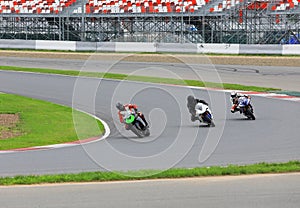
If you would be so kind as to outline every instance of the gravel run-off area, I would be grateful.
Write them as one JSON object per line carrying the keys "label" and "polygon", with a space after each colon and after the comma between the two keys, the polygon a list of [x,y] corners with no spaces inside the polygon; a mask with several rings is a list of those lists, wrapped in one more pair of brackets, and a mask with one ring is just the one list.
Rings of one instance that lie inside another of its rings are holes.
{"label": "gravel run-off area", "polygon": [[72,52],[64,52],[42,51],[21,51],[0,50],[0,56],[15,57],[45,58],[62,59],[93,60],[91,59],[100,60],[107,60],[111,61],[116,60],[120,60],[134,62],[164,62],[179,63],[184,61],[188,61],[190,63],[208,64],[243,65],[270,66],[300,66],[300,56],[268,56],[260,55],[262,56],[252,55],[243,56],[241,55],[216,55],[194,54],[154,54],[114,53],[110,53]]}

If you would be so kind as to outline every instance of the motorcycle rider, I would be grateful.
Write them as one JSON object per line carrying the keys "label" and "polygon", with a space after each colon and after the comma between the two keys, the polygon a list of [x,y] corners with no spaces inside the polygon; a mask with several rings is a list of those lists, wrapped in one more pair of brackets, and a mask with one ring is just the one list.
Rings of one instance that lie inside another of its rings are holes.
{"label": "motorcycle rider", "polygon": [[240,111],[241,114],[242,112],[242,108],[248,105],[252,108],[251,103],[250,105],[250,101],[251,97],[249,95],[243,94],[238,93],[234,91],[232,91],[231,94],[231,100],[232,104],[233,104],[231,108],[231,112],[234,113],[238,111]]}
{"label": "motorcycle rider", "polygon": [[[121,123],[124,123],[124,117],[123,119],[124,114],[128,111],[133,111],[142,119],[146,126],[145,127],[145,128],[149,128],[148,124],[143,114],[139,111],[138,112],[138,108],[136,104],[131,104],[129,103],[124,105],[119,102],[116,104],[116,108],[119,110],[118,113],[119,119]],[[129,130],[128,127],[127,123],[125,126],[126,130]]]}
{"label": "motorcycle rider", "polygon": [[206,101],[198,99],[191,95],[187,97],[187,106],[191,115],[191,121],[193,121],[193,122],[199,119],[199,115],[200,115],[206,111],[207,108],[210,113],[211,113],[210,108],[209,110],[208,103]]}

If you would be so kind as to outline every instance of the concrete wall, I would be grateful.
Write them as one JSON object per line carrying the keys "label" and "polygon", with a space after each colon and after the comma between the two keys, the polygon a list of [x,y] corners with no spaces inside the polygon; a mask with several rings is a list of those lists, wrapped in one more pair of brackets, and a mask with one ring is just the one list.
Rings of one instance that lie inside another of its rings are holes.
{"label": "concrete wall", "polygon": [[79,51],[96,51],[97,47],[97,43],[93,42],[76,42],[76,47],[75,45],[76,49],[74,50]]}
{"label": "concrete wall", "polygon": [[300,55],[300,45],[283,45],[283,47],[282,54],[287,55]]}
{"label": "concrete wall", "polygon": [[156,52],[155,43],[151,43],[135,42],[117,42],[116,44],[115,51],[118,52]]}
{"label": "concrete wall", "polygon": [[36,41],[34,40],[30,40],[26,41],[22,40],[8,40],[0,39],[0,48],[11,49],[36,49]]}
{"label": "concrete wall", "polygon": [[130,42],[86,42],[64,41],[54,41],[32,40],[8,40],[0,39],[0,48],[11,49],[26,49],[49,50],[89,51],[114,52],[163,52],[186,53],[205,53],[228,54],[267,54],[300,55],[300,45],[262,45],[230,44],[212,44],[172,43],[152,43]]}
{"label": "concrete wall", "polygon": [[116,43],[114,42],[98,42],[97,45],[96,51],[103,51],[116,52]]}
{"label": "concrete wall", "polygon": [[240,44],[239,53],[242,54],[282,54],[282,45],[252,45]]}
{"label": "concrete wall", "polygon": [[156,46],[156,52],[167,52],[184,53],[196,53],[197,51],[197,46],[196,44],[188,43],[182,43],[184,44],[176,43],[158,43]]}
{"label": "concrete wall", "polygon": [[50,41],[36,40],[36,49],[41,50],[66,50],[75,51],[76,49],[76,42],[72,41]]}
{"label": "concrete wall", "polygon": [[230,54],[239,54],[239,44],[197,44],[197,53],[213,53]]}

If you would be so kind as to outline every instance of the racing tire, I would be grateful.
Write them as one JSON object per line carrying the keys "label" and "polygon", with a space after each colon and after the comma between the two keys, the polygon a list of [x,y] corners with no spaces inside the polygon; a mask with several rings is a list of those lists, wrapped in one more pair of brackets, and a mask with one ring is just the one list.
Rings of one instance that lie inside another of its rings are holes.
{"label": "racing tire", "polygon": [[255,120],[256,119],[250,108],[248,108],[247,111],[247,117],[252,120]]}
{"label": "racing tire", "polygon": [[215,127],[215,124],[212,120],[211,123],[208,125],[211,127]]}
{"label": "racing tire", "polygon": [[143,138],[144,136],[140,130],[139,129],[138,130],[136,126],[132,125],[131,130],[134,134],[140,138]]}
{"label": "racing tire", "polygon": [[207,115],[205,115],[203,120],[207,123],[209,127],[215,127],[215,125],[211,118]]}
{"label": "racing tire", "polygon": [[147,128],[144,132],[144,134],[146,137],[150,136],[150,130]]}

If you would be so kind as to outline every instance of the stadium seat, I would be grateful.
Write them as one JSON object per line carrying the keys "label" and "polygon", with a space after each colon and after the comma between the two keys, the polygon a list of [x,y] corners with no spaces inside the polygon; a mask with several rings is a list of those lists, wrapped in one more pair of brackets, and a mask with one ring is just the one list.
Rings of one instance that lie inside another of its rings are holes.
{"label": "stadium seat", "polygon": [[[244,4],[240,4],[245,0],[221,0],[223,1],[213,3],[209,10],[211,13],[214,12],[222,12],[229,9],[234,9],[232,8],[236,7],[240,8]],[[297,7],[300,1],[300,0],[278,0],[274,5],[270,5],[271,10],[276,11],[285,11]],[[271,0],[254,0],[247,4],[247,9],[250,10],[263,10],[267,9],[269,4],[271,4]]]}
{"label": "stadium seat", "polygon": [[294,8],[298,7],[300,0],[282,0],[278,2],[273,5],[272,5],[271,9],[274,11],[279,11],[277,12],[284,11],[292,9],[296,9]]}
{"label": "stadium seat", "polygon": [[207,4],[211,0],[88,0],[88,3],[86,5],[86,12],[93,13],[104,13],[108,11],[107,8],[110,7],[110,13],[170,13],[174,12],[178,13],[185,12],[194,12],[199,10],[203,5]]}
{"label": "stadium seat", "polygon": [[65,8],[71,6],[74,2],[75,4],[76,0],[9,0],[11,1],[0,0],[0,2],[1,8],[0,13],[27,13],[32,14],[37,13],[46,14],[53,13],[57,13]]}
{"label": "stadium seat", "polygon": [[214,4],[214,6],[213,6],[208,10],[212,13],[213,12],[220,12],[230,9],[234,8],[237,4],[238,5],[241,0],[222,0],[224,1],[220,1],[218,4]]}
{"label": "stadium seat", "polygon": [[269,2],[268,0],[262,0],[258,1],[254,1],[249,4],[248,3],[247,9],[250,10],[262,10],[267,9]]}

